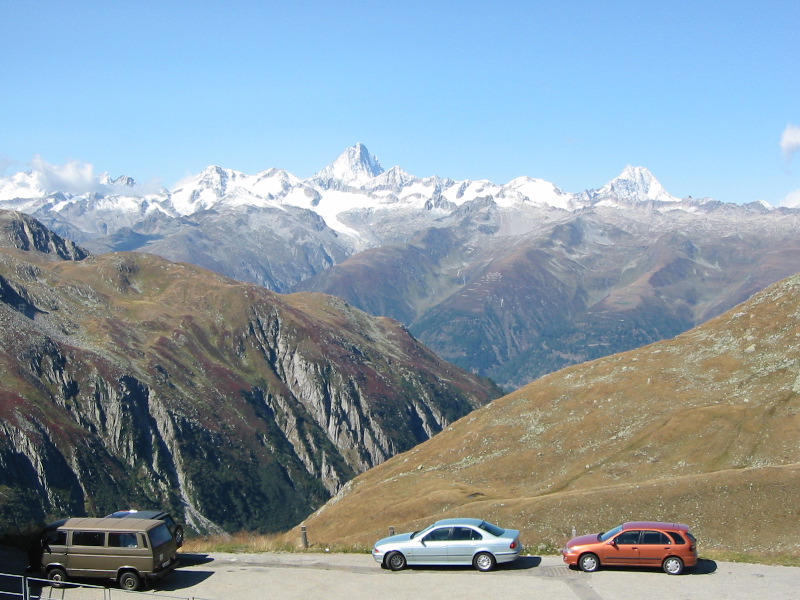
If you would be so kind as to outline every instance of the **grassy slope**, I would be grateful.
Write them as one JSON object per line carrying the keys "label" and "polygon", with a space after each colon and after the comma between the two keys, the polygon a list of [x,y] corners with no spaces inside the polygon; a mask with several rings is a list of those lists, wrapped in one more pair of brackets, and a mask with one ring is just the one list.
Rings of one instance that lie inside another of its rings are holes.
{"label": "grassy slope", "polygon": [[688,522],[700,538],[703,548],[760,554],[797,552],[800,533],[800,444],[800,277],[783,281],[718,318],[677,338],[557,372],[468,415],[428,442],[377,467],[357,478],[336,498],[306,520],[310,538],[322,544],[370,544],[393,526],[399,531],[417,528],[438,517],[476,515],[521,530],[528,546],[559,547],[576,530],[580,533],[602,531],[621,521],[641,518]]}

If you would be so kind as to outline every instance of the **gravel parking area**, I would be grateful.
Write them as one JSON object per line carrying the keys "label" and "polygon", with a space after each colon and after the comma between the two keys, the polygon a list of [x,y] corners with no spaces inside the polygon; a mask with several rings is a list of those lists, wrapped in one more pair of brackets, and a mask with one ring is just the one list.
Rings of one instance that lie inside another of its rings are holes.
{"label": "gravel parking area", "polygon": [[[353,600],[357,598],[373,597],[385,600],[450,600],[454,598],[501,598],[505,600],[570,599],[587,600],[673,600],[677,598],[716,600],[720,599],[785,598],[795,597],[800,568],[714,562],[705,559],[692,571],[680,576],[669,576],[658,570],[642,570],[610,568],[589,574],[567,568],[558,556],[524,557],[509,565],[502,565],[492,572],[484,573],[461,567],[412,568],[399,572],[384,571],[368,554],[267,553],[263,554],[184,554],[180,568],[148,591],[176,597],[216,600],[263,600]],[[24,569],[24,557],[0,552],[0,572],[15,572]]]}

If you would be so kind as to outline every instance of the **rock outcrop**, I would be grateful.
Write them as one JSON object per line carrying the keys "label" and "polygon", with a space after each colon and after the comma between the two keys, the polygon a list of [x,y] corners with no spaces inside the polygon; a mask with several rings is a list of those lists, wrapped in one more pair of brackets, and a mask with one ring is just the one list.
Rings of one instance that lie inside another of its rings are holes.
{"label": "rock outcrop", "polygon": [[268,531],[284,529],[298,522],[357,474],[422,441],[500,393],[492,384],[474,377],[437,358],[394,320],[371,317],[333,297],[316,294],[279,295],[258,286],[237,282],[200,268],[136,253],[89,254],[20,213],[0,212],[0,523],[5,530],[68,515],[103,514],[126,507],[165,506],[199,532],[245,529]]}

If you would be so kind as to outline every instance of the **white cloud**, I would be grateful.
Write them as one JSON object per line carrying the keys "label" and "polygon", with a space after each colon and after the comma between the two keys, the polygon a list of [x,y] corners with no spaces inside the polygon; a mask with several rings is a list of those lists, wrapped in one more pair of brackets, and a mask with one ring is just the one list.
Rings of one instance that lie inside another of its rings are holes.
{"label": "white cloud", "polygon": [[77,195],[98,191],[102,187],[100,181],[94,174],[94,167],[90,164],[74,160],[70,161],[64,165],[54,165],[47,162],[38,155],[31,162],[32,169],[40,175],[40,180],[44,188],[49,192],[62,191]]}
{"label": "white cloud", "polygon": [[78,196],[93,193],[126,195],[133,193],[137,195],[159,193],[164,189],[160,180],[154,180],[144,184],[136,183],[135,192],[129,187],[122,183],[115,184],[110,182],[107,173],[96,175],[92,164],[73,159],[62,165],[55,165],[47,162],[42,157],[37,155],[30,163],[31,170],[37,174],[40,185],[49,193],[60,191]]}
{"label": "white cloud", "polygon": [[796,208],[800,207],[800,188],[791,192],[782,200],[780,204],[785,207]]}
{"label": "white cloud", "polygon": [[780,144],[784,155],[787,160],[791,160],[795,154],[800,150],[800,127],[790,123],[787,126],[782,135]]}

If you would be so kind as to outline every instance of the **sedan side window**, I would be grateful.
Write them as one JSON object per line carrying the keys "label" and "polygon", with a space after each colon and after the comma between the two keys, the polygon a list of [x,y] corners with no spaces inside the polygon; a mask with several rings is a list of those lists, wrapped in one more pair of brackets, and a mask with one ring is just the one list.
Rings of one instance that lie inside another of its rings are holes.
{"label": "sedan side window", "polygon": [[642,538],[642,544],[660,545],[666,545],[671,544],[671,541],[664,533],[656,531],[644,531]]}
{"label": "sedan side window", "polygon": [[451,533],[452,528],[448,527],[444,527],[442,528],[438,528],[430,532],[424,539],[425,542],[440,541],[446,541],[450,539]]}
{"label": "sedan side window", "polygon": [[478,532],[470,528],[466,527],[454,527],[453,529],[452,540],[457,541],[468,541],[483,540],[482,535]]}
{"label": "sedan side window", "polygon": [[639,543],[640,532],[638,529],[633,531],[625,531],[615,538],[615,543],[619,545],[630,545]]}

